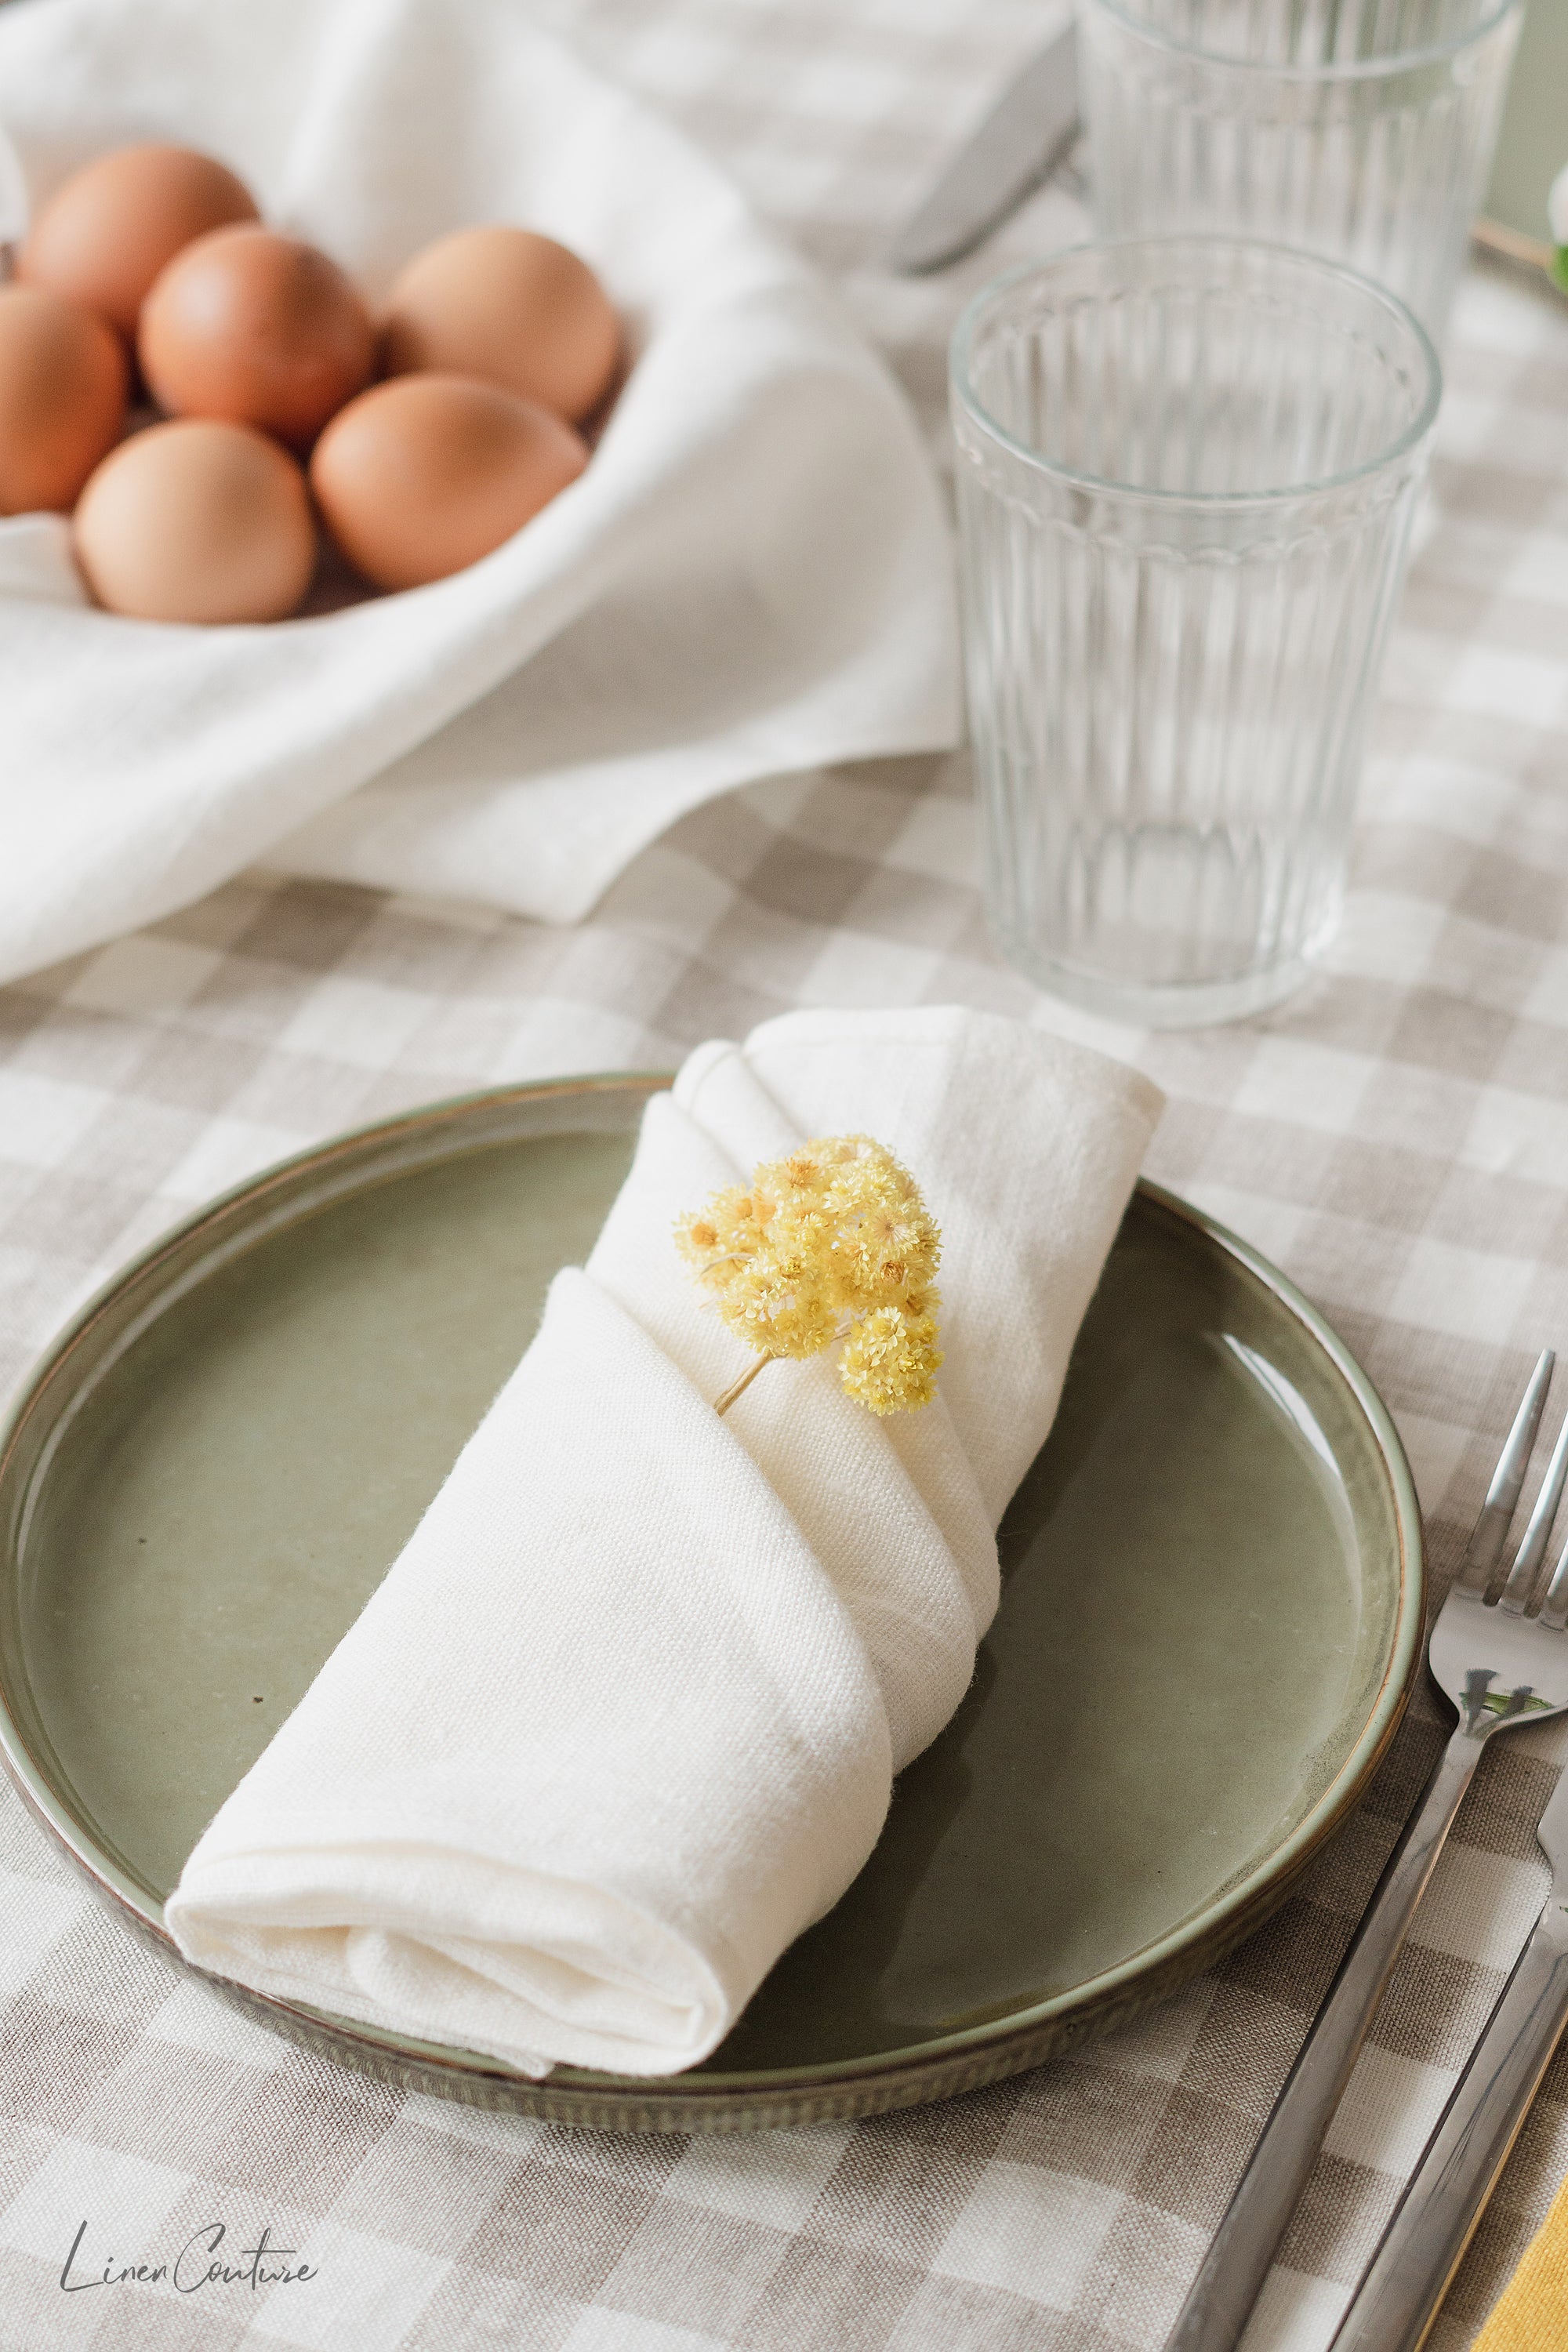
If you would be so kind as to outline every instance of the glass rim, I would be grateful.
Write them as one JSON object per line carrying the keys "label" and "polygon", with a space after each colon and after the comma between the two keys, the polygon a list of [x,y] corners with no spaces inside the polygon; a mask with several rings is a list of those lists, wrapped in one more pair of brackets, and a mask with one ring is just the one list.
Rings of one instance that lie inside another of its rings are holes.
{"label": "glass rim", "polygon": [[1153,27],[1134,15],[1124,0],[1075,0],[1080,15],[1094,7],[1143,41],[1174,57],[1200,63],[1205,67],[1306,85],[1370,82],[1452,59],[1490,34],[1511,14],[1522,14],[1525,0],[1499,0],[1479,24],[1448,39],[1381,58],[1310,65],[1277,64],[1203,47]]}
{"label": "glass rim", "polygon": [[[1209,512],[1277,507],[1347,488],[1389,469],[1420,447],[1435,425],[1444,386],[1440,361],[1431,339],[1413,310],[1398,296],[1348,266],[1297,248],[1258,239],[1176,234],[1166,236],[1088,240],[1048,256],[1025,260],[991,279],[970,299],[956,322],[949,346],[949,388],[979,429],[1037,475],[1079,489],[1168,509],[1186,509]],[[1414,336],[1416,352],[1426,362],[1426,392],[1415,417],[1394,440],[1373,457],[1333,475],[1251,490],[1168,490],[1131,483],[1069,466],[1023,443],[984,406],[973,386],[971,363],[976,335],[986,313],[1006,291],[1034,277],[1045,278],[1083,255],[1163,251],[1251,254],[1276,258],[1344,285],[1369,298]]]}

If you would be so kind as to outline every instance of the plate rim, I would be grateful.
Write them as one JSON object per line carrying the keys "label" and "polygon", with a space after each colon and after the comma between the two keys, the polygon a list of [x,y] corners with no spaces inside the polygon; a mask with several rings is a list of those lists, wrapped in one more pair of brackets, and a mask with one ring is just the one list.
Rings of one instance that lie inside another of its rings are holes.
{"label": "plate rim", "polygon": [[[470,2101],[620,2129],[737,2128],[859,2113],[945,2095],[1030,2065],[1053,2049],[1171,1991],[1185,1960],[1190,1973],[1258,1926],[1360,1799],[1392,1740],[1415,1684],[1425,1628],[1426,1574],[1420,1507],[1405,1447],[1376,1387],[1332,1325],[1261,1251],[1170,1189],[1141,1175],[1134,1189],[1252,1276],[1326,1357],[1359,1408],[1391,1496],[1398,1555],[1398,1593],[1385,1666],[1354,1743],[1334,1778],[1292,1830],[1254,1869],[1149,1945],[1078,1984],[982,2022],[946,2029],[896,2049],[785,2067],[655,2076],[619,2074],[559,2065],[542,2079],[519,2074],[480,2053],[426,2042],[255,1992],[184,1962],[163,1922],[163,1905],[84,1830],[16,1721],[0,1656],[0,1759],[29,1811],[125,1925],[174,1964],[278,2030],[366,2070]],[[624,1071],[517,1082],[447,1097],[337,1133],[266,1167],[178,1219],[100,1284],[40,1352],[0,1423],[0,1497],[29,1423],[100,1319],[132,1288],[209,1227],[358,1156],[395,1149],[400,1135],[428,1136],[437,1146],[443,1130],[548,1099],[653,1095],[670,1085],[671,1072]],[[237,1255],[274,1229],[265,1215],[246,1224]],[[181,1283],[149,1307],[154,1319],[186,1286]],[[368,1181],[394,1181],[411,1171],[405,1162]],[[207,1256],[189,1278],[194,1285],[215,1269]],[[331,1192],[299,1211],[305,1216],[328,1204]],[[115,1352],[134,1344],[138,1318]],[[478,1134],[458,1150],[485,1148]]]}

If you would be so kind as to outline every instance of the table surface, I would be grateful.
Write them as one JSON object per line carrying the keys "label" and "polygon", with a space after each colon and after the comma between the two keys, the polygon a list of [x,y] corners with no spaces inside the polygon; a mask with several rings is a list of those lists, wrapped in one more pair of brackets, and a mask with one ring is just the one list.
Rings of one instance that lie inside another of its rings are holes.
{"label": "table surface", "polygon": [[[1112,1045],[1149,1069],[1171,1097],[1149,1168],[1271,1254],[1337,1323],[1390,1402],[1415,1462],[1439,1587],[1451,1572],[1511,1402],[1537,1348],[1568,1333],[1568,311],[1504,278],[1472,275],[1457,312],[1430,516],[1387,669],[1342,929],[1320,979],[1282,1010],[1238,1027],[1163,1038],[1102,1029],[1041,999],[999,964],[983,932],[963,762],[893,761],[746,789],[679,824],[572,930],[253,873],[158,927],[0,992],[0,1387],[11,1384],[83,1294],[186,1207],[331,1130],[492,1081],[674,1061],[696,1042],[795,1005],[959,1000]],[[1080,2053],[961,2101],[857,2126],[736,2141],[617,2138],[473,2115],[314,2063],[170,1976],[92,1906],[5,1787],[0,1793],[0,2342],[12,2352],[87,2345],[163,2352],[282,2344],[340,2352],[456,2352],[488,2344],[557,2352],[1109,2352],[1158,2347],[1443,1731],[1423,1691],[1364,1809],[1270,1927],[1169,2006]],[[555,0],[554,18],[721,158],[827,272],[889,354],[940,448],[945,336],[963,294],[1008,257],[1082,234],[1071,199],[1047,191],[967,265],[923,285],[879,276],[870,257],[1042,25],[1031,0]],[[1564,1749],[1551,1727],[1490,1749],[1247,2338],[1248,2352],[1317,2352],[1331,2327],[1542,1898],[1533,1830]],[[1568,2060],[1558,2060],[1439,2324],[1435,2352],[1467,2345],[1568,2166]],[[303,2284],[60,2288],[61,2263],[82,2221],[78,2276],[161,2257],[221,2220],[224,2256],[269,2232],[318,2267]]]}

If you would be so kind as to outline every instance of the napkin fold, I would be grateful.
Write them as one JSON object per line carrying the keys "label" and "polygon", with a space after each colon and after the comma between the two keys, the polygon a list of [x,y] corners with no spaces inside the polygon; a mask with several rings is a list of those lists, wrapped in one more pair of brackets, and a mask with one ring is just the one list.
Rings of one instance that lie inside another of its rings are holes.
{"label": "napkin fold", "polygon": [[133,140],[169,138],[210,149],[243,175],[271,224],[323,245],[377,301],[413,251],[462,224],[512,219],[562,238],[599,270],[626,322],[634,364],[586,473],[506,546],[446,582],[267,626],[203,628],[134,622],[92,609],[61,560],[59,530],[11,533],[0,557],[0,982],[169,913],[251,862],[376,887],[472,898],[554,922],[580,919],[636,853],[689,808],[742,782],[848,758],[948,746],[960,730],[951,556],[933,476],[903,394],[809,270],[755,221],[736,188],[681,137],[531,23],[517,0],[274,0],[251,10],[199,0],[33,0],[0,10],[0,127],[15,142],[35,204],[89,156]]}
{"label": "napkin fold", "polygon": [[[898,1770],[937,1734],[961,1698],[997,1598],[996,1522],[1052,1423],[1072,1342],[1129,1196],[1162,1098],[1138,1073],[994,1015],[934,1010],[793,1013],[696,1052],[647,1109],[633,1167],[585,1266],[556,1276],[536,1337],[384,1582],[292,1715],[199,1840],[165,1913],[186,1959],[275,1996],[496,2057],[529,2074],[558,2062],[642,2074],[671,2074],[711,2052],[784,1948],[842,1894],[873,1847]],[[676,1215],[814,1134],[870,1132],[910,1167],[941,1225],[943,1364],[933,1405],[879,1421],[845,1397],[828,1360],[771,1364],[721,1420],[710,1403],[750,1359],[690,1281],[672,1242]]]}

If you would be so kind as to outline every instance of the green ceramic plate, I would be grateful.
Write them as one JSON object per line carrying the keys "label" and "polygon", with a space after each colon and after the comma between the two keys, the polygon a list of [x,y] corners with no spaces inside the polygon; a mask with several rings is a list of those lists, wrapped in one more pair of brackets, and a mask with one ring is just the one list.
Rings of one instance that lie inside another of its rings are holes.
{"label": "green ceramic plate", "polygon": [[[1258,1924],[1355,1801],[1395,1727],[1418,1654],[1423,1588],[1417,1510],[1399,1442],[1373,1391],[1332,1333],[1264,1261],[1187,1207],[1145,1185],[1134,1199],[1075,1351],[1060,1416],[1004,1522],[1005,1596],[969,1694],[943,1737],[902,1776],[881,1843],[838,1907],[785,1955],[723,2047],[700,2070],[655,2084],[565,2069],[535,2084],[464,2052],[415,2044],[224,1988],[268,2023],[352,2064],[466,2100],[610,2129],[719,2130],[846,2116],[942,2095],[1012,2072],[1163,1995]],[[290,1709],[384,1571],[531,1332],[551,1273],[585,1253],[626,1169],[641,1104],[658,1081],[638,1076],[507,1090],[424,1111],[291,1161],[201,1213],[138,1260],[77,1318],[32,1381],[0,1445],[0,1742],[25,1796],[128,1925],[169,1953],[161,1903],[201,1828]]]}

